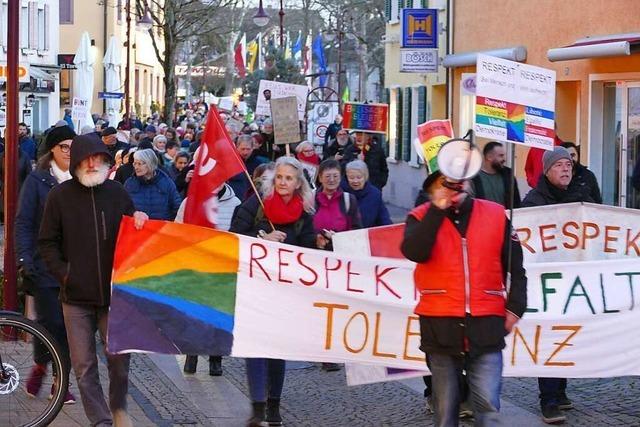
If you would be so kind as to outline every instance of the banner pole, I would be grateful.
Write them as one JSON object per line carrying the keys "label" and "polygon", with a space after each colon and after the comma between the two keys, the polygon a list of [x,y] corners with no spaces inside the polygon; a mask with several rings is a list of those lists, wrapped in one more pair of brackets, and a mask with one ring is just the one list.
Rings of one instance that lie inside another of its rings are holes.
{"label": "banner pole", "polygon": [[[509,219],[511,228],[509,231],[510,234],[513,227],[514,196],[515,190],[515,144],[513,144],[511,148],[510,163],[511,169],[510,174],[509,197],[508,195],[509,207]],[[512,251],[511,242],[509,242],[507,265],[506,279],[505,288],[506,286],[507,295],[510,291],[511,281],[512,255]]]}

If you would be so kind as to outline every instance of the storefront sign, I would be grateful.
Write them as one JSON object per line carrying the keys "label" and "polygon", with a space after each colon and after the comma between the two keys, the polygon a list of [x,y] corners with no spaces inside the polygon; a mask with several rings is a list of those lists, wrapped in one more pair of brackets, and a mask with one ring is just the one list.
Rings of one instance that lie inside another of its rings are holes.
{"label": "storefront sign", "polygon": [[98,92],[98,98],[101,99],[121,99],[124,97],[124,93],[116,92]]}
{"label": "storefront sign", "polygon": [[401,20],[401,48],[425,48],[434,49],[438,47],[438,13],[437,9],[402,9]]}
{"label": "storefront sign", "polygon": [[489,56],[478,53],[476,87],[476,136],[550,150],[554,148],[554,132],[556,76],[555,71]]}
{"label": "storefront sign", "polygon": [[[18,67],[18,81],[21,83],[30,83],[30,68],[29,64],[20,64]],[[0,62],[0,82],[7,82],[7,66],[6,62]]]}
{"label": "storefront sign", "polygon": [[425,73],[433,73],[438,71],[439,58],[437,49],[400,49],[400,72]]}
{"label": "storefront sign", "polygon": [[372,104],[350,103],[345,103],[343,111],[343,128],[348,130],[369,132],[386,134],[388,123],[388,104]]}
{"label": "storefront sign", "polygon": [[77,69],[77,67],[75,63],[74,64],[75,54],[59,54],[58,57],[58,65],[59,65],[61,69]]}

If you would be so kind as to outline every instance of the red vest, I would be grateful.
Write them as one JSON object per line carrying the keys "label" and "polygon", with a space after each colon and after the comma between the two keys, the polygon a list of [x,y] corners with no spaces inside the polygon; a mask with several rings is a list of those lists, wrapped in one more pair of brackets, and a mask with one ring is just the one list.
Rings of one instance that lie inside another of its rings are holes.
{"label": "red vest", "polygon": [[[473,316],[505,315],[505,302],[506,294],[503,282],[503,274],[501,258],[506,218],[503,206],[486,200],[474,199],[473,205],[465,239],[463,238],[449,218],[444,219],[437,233],[435,244],[427,261],[417,264],[414,273],[414,281],[421,296],[415,311],[417,315],[436,317],[464,317],[466,312]],[[415,219],[422,220],[431,203],[426,203],[409,212]]]}

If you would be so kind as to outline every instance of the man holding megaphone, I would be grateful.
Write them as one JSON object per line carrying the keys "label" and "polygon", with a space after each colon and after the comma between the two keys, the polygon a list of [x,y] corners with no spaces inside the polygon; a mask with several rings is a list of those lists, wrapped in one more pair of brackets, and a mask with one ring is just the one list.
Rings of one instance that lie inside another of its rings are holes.
{"label": "man holding megaphone", "polygon": [[[480,170],[482,155],[470,139],[451,139],[439,148],[437,161],[438,169],[429,175],[424,185],[431,200],[411,210],[407,220],[401,250],[407,258],[417,263],[414,273],[414,280],[421,297],[414,311],[420,317],[421,337],[421,349],[426,353],[428,365],[432,374],[435,426],[457,426],[461,398],[460,385],[462,370],[466,372],[470,399],[475,418],[475,425],[491,426],[500,424],[499,414],[502,371],[502,350],[505,345],[504,336],[509,333],[526,309],[526,280],[521,247],[502,206],[491,201],[475,199],[468,193],[470,179]],[[511,286],[507,285],[509,272],[511,277]]]}

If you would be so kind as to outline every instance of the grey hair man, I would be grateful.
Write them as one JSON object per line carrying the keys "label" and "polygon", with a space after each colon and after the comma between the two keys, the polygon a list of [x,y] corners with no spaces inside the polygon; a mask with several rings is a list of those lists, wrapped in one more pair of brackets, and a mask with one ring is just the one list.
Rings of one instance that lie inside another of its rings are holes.
{"label": "grey hair man", "polygon": [[105,350],[109,376],[109,406],[105,400],[99,378],[95,334],[98,330],[104,345],[106,339],[110,294],[111,275],[117,235],[122,215],[132,215],[137,229],[141,229],[148,217],[145,213],[136,211],[129,195],[119,183],[107,179],[112,159],[107,148],[95,134],[76,136],[73,140],[70,157],[70,171],[73,178],[53,188],[47,198],[38,240],[38,248],[49,269],[61,284],[61,298],[71,360],[86,415],[92,425],[110,425],[129,426],[131,422],[126,411],[126,400],[128,389],[129,356],[110,354]]}

